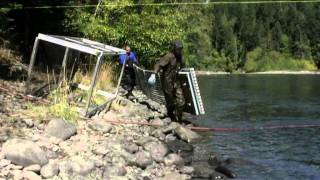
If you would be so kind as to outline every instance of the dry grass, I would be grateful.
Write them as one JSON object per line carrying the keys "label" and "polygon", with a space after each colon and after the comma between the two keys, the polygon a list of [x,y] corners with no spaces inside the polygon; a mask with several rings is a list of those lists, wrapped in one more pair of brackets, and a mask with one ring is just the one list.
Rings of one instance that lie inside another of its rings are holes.
{"label": "dry grass", "polygon": [[[113,83],[117,80],[116,77],[118,77],[114,75],[114,67],[113,63],[106,63],[101,66],[101,69],[98,75],[96,86],[96,90],[97,89],[108,91],[112,91],[115,87],[115,83]],[[75,75],[75,79],[74,80],[75,82],[89,86],[91,86],[90,85],[92,78],[92,71],[88,71],[87,73],[80,72],[82,71],[77,71]]]}
{"label": "dry grass", "polygon": [[21,63],[22,61],[22,56],[19,55],[14,51],[2,45],[1,47],[0,45],[0,63],[9,64]]}

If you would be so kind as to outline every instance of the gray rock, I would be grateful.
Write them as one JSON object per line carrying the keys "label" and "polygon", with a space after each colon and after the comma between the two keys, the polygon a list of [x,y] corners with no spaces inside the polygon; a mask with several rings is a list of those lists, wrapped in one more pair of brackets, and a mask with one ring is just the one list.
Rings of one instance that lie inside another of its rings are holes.
{"label": "gray rock", "polygon": [[23,119],[23,121],[27,126],[28,127],[30,128],[34,126],[33,120],[31,119]]}
{"label": "gray rock", "polygon": [[162,143],[151,142],[144,145],[145,150],[147,150],[151,155],[154,160],[158,162],[163,162],[164,160],[164,158],[168,152],[168,149],[166,145]]}
{"label": "gray rock", "polygon": [[170,173],[159,179],[160,180],[185,180],[186,179],[184,175],[174,172]]}
{"label": "gray rock", "polygon": [[188,128],[182,126],[178,126],[174,131],[180,138],[188,142],[188,143],[192,143],[197,141],[201,139],[201,136],[197,134],[197,133],[193,131]]}
{"label": "gray rock", "polygon": [[123,157],[119,156],[116,156],[112,157],[112,161],[111,159],[112,164],[117,165],[126,165],[127,163],[125,159]]}
{"label": "gray rock", "polygon": [[167,166],[176,165],[178,167],[182,167],[184,165],[184,161],[179,155],[175,154],[172,153],[165,157],[164,162]]}
{"label": "gray rock", "polygon": [[51,178],[55,176],[59,173],[59,166],[55,163],[50,163],[42,167],[40,173],[42,177],[47,178]]}
{"label": "gray rock", "polygon": [[139,146],[138,146],[134,143],[129,142],[125,142],[123,145],[123,147],[127,152],[131,153],[135,153],[139,150]]}
{"label": "gray rock", "polygon": [[167,136],[166,134],[165,140],[166,142],[173,141],[177,139],[176,136],[175,136],[172,134],[168,134]]}
{"label": "gray rock", "polygon": [[39,146],[35,143],[31,141],[19,139],[10,139],[12,140],[8,140],[3,146],[2,150],[6,158],[10,160],[15,164],[23,166],[26,166],[34,164],[44,165],[48,163],[48,158],[47,160],[46,155]]}
{"label": "gray rock", "polygon": [[194,168],[190,166],[183,166],[180,170],[181,173],[186,174],[192,174],[194,172]]}
{"label": "gray rock", "polygon": [[182,126],[180,124],[176,122],[171,122],[173,123],[170,123],[167,127],[162,129],[162,130],[164,133],[168,133],[173,131],[180,126]]}
{"label": "gray rock", "polygon": [[75,125],[67,122],[62,119],[55,119],[50,121],[45,130],[46,134],[59,138],[63,140],[65,140],[69,138],[76,133],[76,129]]}
{"label": "gray rock", "polygon": [[26,171],[40,172],[41,167],[39,166],[41,165],[35,164],[34,165],[30,165],[24,168],[23,170]]}
{"label": "gray rock", "polygon": [[161,121],[163,121],[163,123],[167,125],[171,123],[173,121],[169,118],[165,118]]}
{"label": "gray rock", "polygon": [[153,163],[152,158],[150,154],[151,153],[149,153],[145,151],[140,151],[136,153],[133,160],[135,166],[136,164],[139,167],[144,169],[145,168]]}
{"label": "gray rock", "polygon": [[94,169],[95,165],[94,161],[84,159],[80,157],[74,157],[72,160],[71,165],[73,172],[74,172],[80,175],[84,175],[83,176],[88,174],[89,173]]}
{"label": "gray rock", "polygon": [[34,172],[30,171],[23,171],[22,174],[23,178],[24,178],[28,180],[42,180],[41,176],[40,176]]}
{"label": "gray rock", "polygon": [[165,124],[161,119],[157,118],[158,119],[151,120],[150,123],[155,125],[158,126],[164,126]]}
{"label": "gray rock", "polygon": [[107,165],[104,169],[103,177],[105,178],[105,179],[110,177],[111,176],[125,176],[127,172],[125,168],[122,166]]}
{"label": "gray rock", "polygon": [[96,146],[93,151],[94,154],[100,155],[104,155],[108,153],[109,153],[109,149],[106,148],[108,147],[102,146]]}
{"label": "gray rock", "polygon": [[192,165],[194,168],[194,173],[193,173],[195,177],[203,178],[207,178],[211,177],[213,173],[215,173],[214,167],[213,169],[212,166],[210,166],[207,162],[203,161],[198,161],[200,162],[196,162],[192,163]]}
{"label": "gray rock", "polygon": [[108,123],[101,121],[95,120],[97,121],[94,121],[87,126],[93,130],[104,133],[109,133],[112,129],[112,125]]}
{"label": "gray rock", "polygon": [[152,134],[152,135],[160,140],[163,140],[161,141],[165,140],[166,135],[163,133],[161,129],[157,129],[153,131]]}
{"label": "gray rock", "polygon": [[59,176],[62,175],[60,174],[67,175],[72,173],[72,167],[70,161],[71,160],[65,160],[61,162],[60,161],[58,165],[59,167],[59,173],[60,171]]}
{"label": "gray rock", "polygon": [[11,161],[6,159],[1,159],[0,162],[0,168],[2,168],[7,166],[12,163],[11,162]]}
{"label": "gray rock", "polygon": [[[23,179],[22,171],[20,170],[12,170],[11,172],[10,170],[10,175],[12,175],[14,180],[18,179],[17,180]],[[6,174],[8,173],[4,173],[4,171],[0,172],[5,175]]]}
{"label": "gray rock", "polygon": [[149,142],[151,142],[156,140],[156,138],[148,136],[147,137],[143,137],[136,141],[136,144],[142,146],[145,144]]}

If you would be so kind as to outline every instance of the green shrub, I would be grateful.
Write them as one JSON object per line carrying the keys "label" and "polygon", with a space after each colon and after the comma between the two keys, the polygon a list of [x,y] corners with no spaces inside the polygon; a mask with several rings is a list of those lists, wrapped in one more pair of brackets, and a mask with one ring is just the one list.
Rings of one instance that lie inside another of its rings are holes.
{"label": "green shrub", "polygon": [[292,70],[296,71],[305,70],[312,71],[317,70],[317,68],[315,64],[312,60],[304,59],[295,59],[286,54],[283,54],[275,51],[265,52],[260,48],[256,48],[256,49],[248,53],[246,62],[244,68],[245,71],[248,72],[270,71],[275,70]]}

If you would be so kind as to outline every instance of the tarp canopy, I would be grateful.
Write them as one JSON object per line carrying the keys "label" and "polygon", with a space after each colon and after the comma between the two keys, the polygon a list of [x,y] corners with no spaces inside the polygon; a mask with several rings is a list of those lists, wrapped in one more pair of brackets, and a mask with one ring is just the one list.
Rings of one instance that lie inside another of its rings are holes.
{"label": "tarp canopy", "polygon": [[115,47],[98,42],[90,40],[84,38],[70,37],[65,36],[49,35],[42,34],[40,33],[37,38],[40,40],[46,41],[52,43],[82,52],[94,55],[104,54],[105,55],[107,54],[112,55],[121,54],[125,54],[125,50]]}

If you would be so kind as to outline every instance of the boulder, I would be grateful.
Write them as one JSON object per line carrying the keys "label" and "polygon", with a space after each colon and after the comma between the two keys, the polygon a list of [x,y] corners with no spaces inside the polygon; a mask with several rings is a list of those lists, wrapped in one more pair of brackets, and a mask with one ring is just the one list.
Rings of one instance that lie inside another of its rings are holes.
{"label": "boulder", "polygon": [[57,175],[59,171],[59,167],[58,164],[54,163],[48,163],[48,164],[42,167],[40,171],[41,176],[45,178],[51,178]]}
{"label": "boulder", "polygon": [[179,155],[172,153],[165,157],[164,162],[167,166],[169,166],[174,165],[178,167],[182,167],[184,164],[184,160]]}
{"label": "boulder", "polygon": [[97,120],[96,120],[92,122],[87,126],[90,128],[95,131],[97,131],[103,133],[109,133],[112,129],[112,125],[106,122],[101,121]]}
{"label": "boulder", "polygon": [[11,139],[6,142],[3,146],[2,151],[7,159],[11,160],[12,163],[23,166],[26,166],[35,164],[44,165],[48,163],[48,160],[44,151],[35,143],[31,141],[19,139]]}
{"label": "boulder", "polygon": [[149,153],[145,151],[141,151],[137,152],[134,156],[133,163],[135,163],[133,164],[143,169],[152,164],[153,163],[152,158],[150,154],[151,153]]}
{"label": "boulder", "polygon": [[164,160],[164,158],[168,152],[169,151],[166,145],[162,143],[151,142],[144,145],[145,150],[147,150],[151,155],[154,160],[158,162],[163,162]]}
{"label": "boulder", "polygon": [[60,139],[65,140],[69,138],[76,133],[76,128],[74,124],[66,122],[65,120],[61,119],[55,119],[50,121],[45,130],[46,134],[53,136]]}
{"label": "boulder", "polygon": [[193,131],[188,128],[182,126],[178,126],[174,131],[181,139],[187,141],[188,143],[192,143],[196,142],[201,139],[201,136],[197,134],[197,133]]}

